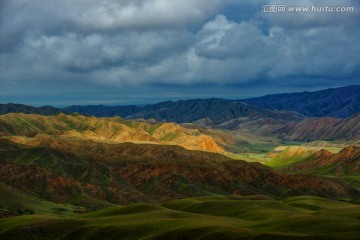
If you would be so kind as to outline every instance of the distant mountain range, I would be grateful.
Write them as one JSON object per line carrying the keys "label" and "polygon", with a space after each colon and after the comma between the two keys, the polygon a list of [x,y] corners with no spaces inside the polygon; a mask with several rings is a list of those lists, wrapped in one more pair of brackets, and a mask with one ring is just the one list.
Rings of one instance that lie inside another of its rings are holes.
{"label": "distant mountain range", "polygon": [[286,118],[301,117],[300,114],[269,110],[245,103],[223,99],[213,98],[209,99],[180,100],[176,102],[168,101],[142,107],[134,106],[71,106],[63,110],[70,113],[75,112],[87,115],[93,115],[99,117],[105,117],[120,116],[129,119],[153,119],[157,121],[161,121],[181,123],[191,123],[202,119],[206,119],[216,125],[220,124],[227,121],[241,117],[282,117]]}
{"label": "distant mountain range", "polygon": [[[303,142],[319,140],[326,140],[330,141],[337,140],[345,140],[360,139],[360,112],[344,119],[328,117],[316,118],[305,118],[297,121],[293,120],[276,119],[272,118],[242,119],[234,119],[233,121],[224,123],[216,127],[224,127],[230,130],[234,130],[240,133],[248,133],[263,136],[273,136],[284,140],[297,141],[303,141]],[[234,126],[230,128],[229,126]]]}
{"label": "distant mountain range", "polygon": [[360,113],[359,113],[344,119],[332,118],[328,117],[322,118],[311,118],[305,119],[295,124],[291,123],[285,127],[281,129],[274,131],[273,134],[277,135],[282,138],[289,140],[307,141],[322,140],[341,140],[360,139]]}
{"label": "distant mountain range", "polygon": [[268,109],[275,109],[280,110],[295,111],[309,117],[327,117],[346,118],[356,113],[360,112],[360,85],[354,85],[345,87],[328,89],[314,92],[309,92],[289,93],[269,95],[261,97],[242,100],[241,101]]}
{"label": "distant mountain range", "polygon": [[0,104],[0,114],[15,113],[35,114],[46,115],[53,115],[62,112],[62,110],[51,106],[35,107],[25,105],[21,104],[7,103],[9,104]]}
{"label": "distant mountain range", "polygon": [[157,121],[161,121],[181,123],[190,123],[205,119],[212,121],[214,126],[230,120],[242,117],[249,117],[253,118],[258,116],[284,119],[290,119],[302,117],[325,117],[346,118],[356,113],[360,112],[360,85],[344,87],[329,89],[313,92],[286,93],[282,94],[267,95],[262,97],[238,100],[216,99],[218,98],[181,100],[175,102],[169,101],[143,106],[128,105],[130,106],[107,106],[99,105],[77,106],[75,105],[61,109],[49,106],[39,107],[33,107],[20,104],[0,104],[0,114],[13,113],[29,113],[45,115],[53,115],[61,112],[72,113],[77,113],[90,116],[103,117],[110,117],[119,116],[123,118],[132,119],[144,118],[145,119],[154,119]]}
{"label": "distant mountain range", "polygon": [[52,115],[64,112],[68,114],[77,113],[88,116],[105,117],[112,117],[119,116],[126,119],[146,119],[146,121],[161,122],[190,123],[204,127],[234,130],[244,134],[252,134],[264,136],[274,136],[286,140],[308,141],[319,140],[345,140],[356,139],[360,137],[360,113],[360,86],[349,86],[340,88],[330,89],[314,92],[307,92],[269,95],[264,97],[241,100],[230,100],[214,98],[208,99],[183,100],[174,102],[169,101],[148,105],[142,107],[138,106],[73,106],[62,109],[53,108],[49,106],[37,108],[19,104],[6,104],[0,105],[0,114],[12,112],[33,113],[43,115]]}
{"label": "distant mountain range", "polygon": [[[356,85],[313,92],[287,93],[283,94],[268,95],[263,97],[240,100],[210,99],[181,100],[176,102],[170,101],[163,102],[142,107],[136,106],[73,106],[63,109],[65,112],[77,112],[81,114],[103,117],[119,116],[130,119],[143,118],[147,119],[152,118],[158,121],[167,121],[180,123],[193,122],[201,119],[208,118],[217,123],[240,117],[249,117],[260,114],[266,117],[273,116],[279,114],[277,110],[289,112],[297,112],[308,117],[328,117],[346,118],[356,113],[360,112],[360,85]],[[256,105],[257,107],[249,105]]]}
{"label": "distant mountain range", "polygon": [[112,116],[119,115],[128,119],[153,119],[157,121],[167,121],[181,123],[194,123],[201,126],[219,128],[239,131],[243,133],[247,133],[265,136],[275,136],[287,140],[305,141],[322,140],[347,140],[359,138],[360,134],[360,113],[360,86],[351,86],[335,89],[330,89],[314,92],[309,92],[272,95],[256,98],[243,100],[207,99],[185,100],[175,102],[169,101],[142,107],[134,106],[111,107],[101,106],[74,106],[64,109],[65,111],[98,116]]}

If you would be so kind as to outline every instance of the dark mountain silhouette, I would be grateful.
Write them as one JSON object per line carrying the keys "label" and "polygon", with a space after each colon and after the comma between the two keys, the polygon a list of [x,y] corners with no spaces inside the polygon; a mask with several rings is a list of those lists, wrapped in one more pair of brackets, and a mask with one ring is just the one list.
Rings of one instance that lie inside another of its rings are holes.
{"label": "dark mountain silhouette", "polygon": [[51,106],[35,107],[25,105],[21,104],[7,103],[9,104],[0,104],[0,114],[15,113],[35,114],[46,115],[53,115],[62,112],[62,110]]}
{"label": "dark mountain silhouette", "polygon": [[83,115],[101,117],[113,117],[117,116],[124,117],[134,114],[135,114],[140,111],[141,111],[142,107],[133,105],[125,106],[115,106],[93,105],[89,105],[87,106],[71,106],[63,109],[65,112],[70,113],[75,113],[75,112]]}
{"label": "dark mountain silhouette", "polygon": [[142,107],[136,106],[71,106],[63,110],[70,113],[75,112],[87,115],[92,115],[100,117],[105,117],[120,116],[127,119],[143,118],[147,119],[152,118],[158,121],[167,121],[180,123],[193,122],[202,119],[209,119],[216,124],[241,117],[252,117],[256,115],[264,117],[274,116],[281,117],[279,111],[272,110],[284,110],[288,112],[296,112],[309,117],[329,117],[346,118],[360,111],[360,85],[323,90],[314,92],[289,93],[269,95],[261,97],[241,100],[231,100],[211,98],[212,99],[203,99],[183,100],[174,102],[170,101],[163,102]]}
{"label": "dark mountain silhouette", "polygon": [[[181,123],[191,123],[201,120],[206,122],[206,125],[211,125],[215,126],[234,119],[246,117],[251,119],[256,118],[270,118],[291,120],[296,119],[302,119],[303,116],[294,112],[271,110],[265,109],[245,103],[222,99],[212,98],[210,99],[182,100],[177,102],[169,101],[141,107],[130,106],[126,107],[85,106],[72,106],[63,110],[67,112],[76,112],[83,114],[93,115],[98,117],[107,116],[107,113],[112,113],[108,116],[118,115],[128,119],[154,119],[157,121],[161,121]],[[133,112],[132,115],[128,113]],[[96,111],[91,111],[92,109]]]}
{"label": "dark mountain silhouette", "polygon": [[356,113],[360,112],[360,85],[356,85],[354,86],[350,86],[338,88],[334,88],[313,92],[309,92],[289,93],[269,95],[261,97],[242,100],[242,101],[268,109],[274,109],[291,111],[295,111],[310,117],[323,117],[327,116],[341,118],[346,118]]}

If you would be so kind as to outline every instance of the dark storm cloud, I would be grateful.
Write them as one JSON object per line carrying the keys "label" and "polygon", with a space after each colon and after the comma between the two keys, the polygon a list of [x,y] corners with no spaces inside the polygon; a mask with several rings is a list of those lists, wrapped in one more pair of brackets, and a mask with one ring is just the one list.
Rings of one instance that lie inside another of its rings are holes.
{"label": "dark storm cloud", "polygon": [[196,0],[189,1],[179,0],[152,0],[123,1],[107,0],[101,1],[89,0],[65,1],[26,0],[6,1],[2,0],[0,6],[0,83],[6,85],[8,89],[24,88],[41,84],[73,86],[78,89],[83,84],[114,87],[129,85],[143,87],[147,85],[183,85],[188,86],[204,84],[240,85],[263,84],[274,85],[295,84],[323,85],[326,78],[329,86],[356,83],[360,66],[360,46],[357,41],[360,39],[358,3],[349,0],[335,1],[309,0],[297,1],[296,5],[327,4],[338,4],[355,7],[355,13],[332,14],[328,13],[264,14],[260,12],[263,3],[289,3],[289,1],[272,0],[268,2],[257,0],[252,2],[241,0],[214,1]]}

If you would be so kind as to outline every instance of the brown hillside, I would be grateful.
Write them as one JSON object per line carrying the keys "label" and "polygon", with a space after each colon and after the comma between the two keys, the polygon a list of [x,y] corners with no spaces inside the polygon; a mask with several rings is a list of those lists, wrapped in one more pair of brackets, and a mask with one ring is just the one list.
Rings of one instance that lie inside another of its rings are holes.
{"label": "brown hillside", "polygon": [[224,153],[225,152],[214,140],[211,136],[206,135],[195,129],[188,129],[172,123],[166,123],[153,125],[142,122],[127,121],[118,117],[112,118],[101,118],[87,117],[79,115],[69,115],[61,114],[54,116],[45,116],[30,114],[13,113],[0,116],[0,134],[4,136],[18,136],[34,138],[33,141],[43,141],[42,136],[46,135],[59,136],[70,138],[96,141],[110,143],[116,143],[127,142],[178,145],[193,150],[199,150]]}
{"label": "brown hillside", "polygon": [[334,117],[311,118],[287,119],[280,119],[268,117],[254,118],[244,118],[232,119],[231,121],[223,123],[217,127],[235,130],[240,131],[238,132],[253,134],[263,136],[273,136],[281,139],[293,141],[309,141],[324,140],[328,141],[335,140],[349,140],[360,139],[360,113],[359,113],[345,119],[333,118]]}
{"label": "brown hillside", "polygon": [[337,154],[333,154],[325,150],[318,151],[313,154],[310,160],[301,161],[288,169],[294,171],[307,171],[309,172],[319,170],[323,173],[341,175],[360,175],[360,147],[356,146],[349,146],[344,148]]}
{"label": "brown hillside", "polygon": [[7,145],[15,145],[18,150],[8,149],[3,149],[0,154],[1,172],[1,182],[50,200],[58,202],[72,202],[82,205],[91,205],[94,201],[98,202],[105,201],[114,203],[147,202],[163,201],[172,199],[216,194],[251,195],[258,194],[282,197],[309,194],[334,198],[353,197],[360,194],[344,182],[333,179],[303,175],[292,175],[282,174],[260,164],[232,160],[220,154],[197,151],[189,151],[181,147],[161,145],[125,143],[119,144],[109,144],[61,137],[57,138],[53,137],[51,141],[44,141],[36,147],[24,147],[8,141]]}
{"label": "brown hillside", "polygon": [[360,113],[345,119],[329,118],[331,117],[321,118],[315,118],[305,119],[294,125],[291,125],[276,132],[273,132],[284,138],[290,140],[306,141],[323,140],[343,140],[360,139]]}

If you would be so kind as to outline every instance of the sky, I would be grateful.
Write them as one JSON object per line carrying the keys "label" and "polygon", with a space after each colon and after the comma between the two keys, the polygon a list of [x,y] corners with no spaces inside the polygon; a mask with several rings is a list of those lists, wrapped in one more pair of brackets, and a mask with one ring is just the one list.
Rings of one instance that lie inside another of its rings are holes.
{"label": "sky", "polygon": [[[15,102],[37,106],[46,105],[60,106],[97,104],[112,105],[145,104],[168,100],[217,97],[233,99],[242,99],[274,93],[308,91],[351,85],[360,84],[360,1],[350,0],[170,0],[0,0],[0,103]],[[354,12],[290,12],[288,6],[315,6],[354,7]],[[265,12],[261,10],[280,5],[287,7],[285,12]]]}

